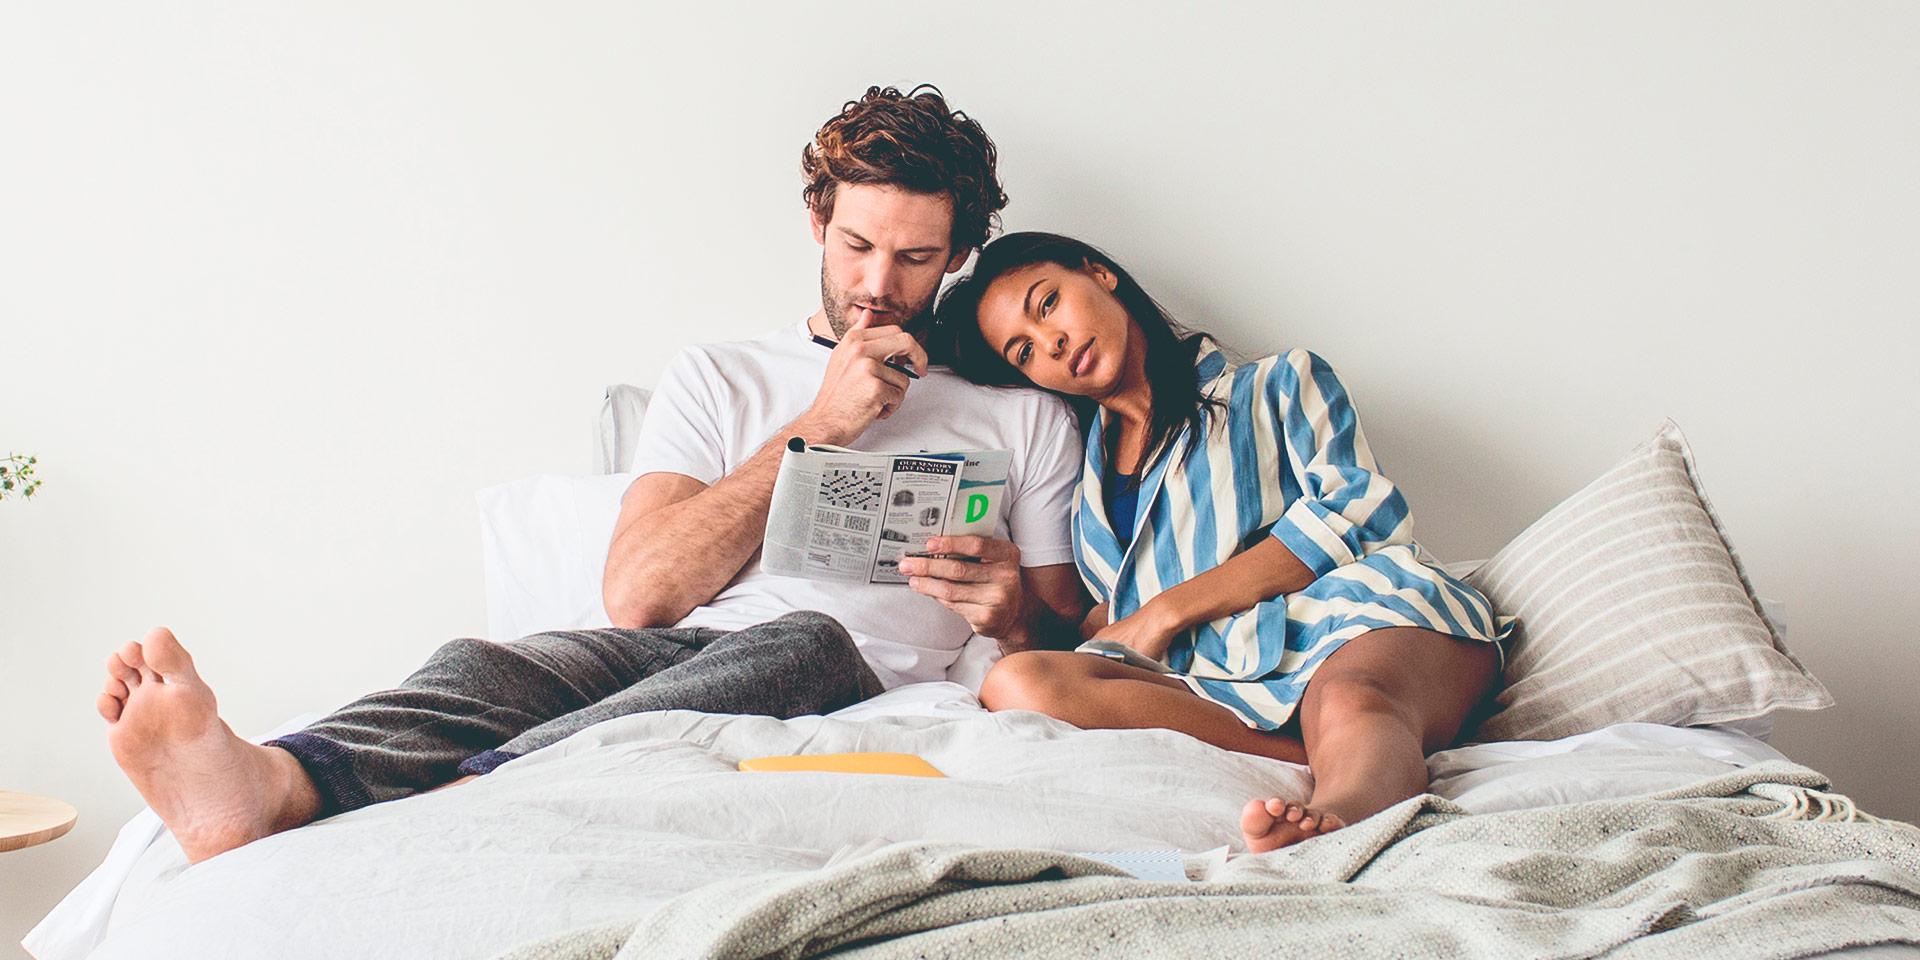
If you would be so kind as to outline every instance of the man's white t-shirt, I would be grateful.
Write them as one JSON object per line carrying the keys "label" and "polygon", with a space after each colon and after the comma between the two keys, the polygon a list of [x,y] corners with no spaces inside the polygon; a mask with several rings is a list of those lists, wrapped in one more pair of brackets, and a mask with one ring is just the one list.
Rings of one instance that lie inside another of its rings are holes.
{"label": "man's white t-shirt", "polygon": [[[996,534],[1019,545],[1023,566],[1043,566],[1073,562],[1069,515],[1079,477],[1082,446],[1072,412],[1061,399],[1036,390],[984,387],[968,383],[945,367],[932,366],[925,377],[912,382],[900,407],[847,446],[877,452],[1011,449],[1007,503]],[[637,473],[672,472],[711,484],[737,469],[814,402],[832,351],[812,341],[805,321],[754,339],[686,348],[670,363],[647,408],[633,467]],[[715,599],[689,613],[678,625],[736,630],[798,610],[820,610],[847,627],[870,665],[888,688],[906,683],[941,679],[974,632],[964,618],[904,585],[829,583],[765,573],[757,551]]]}

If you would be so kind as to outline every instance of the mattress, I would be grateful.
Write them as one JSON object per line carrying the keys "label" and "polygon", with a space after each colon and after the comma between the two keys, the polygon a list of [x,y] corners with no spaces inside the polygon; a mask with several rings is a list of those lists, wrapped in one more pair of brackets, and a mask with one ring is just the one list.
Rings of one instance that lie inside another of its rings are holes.
{"label": "mattress", "polygon": [[[985,713],[963,686],[936,682],[905,687],[830,716],[788,720],[669,711],[610,720],[461,787],[366,808],[264,840],[190,867],[164,831],[148,840],[133,826],[98,874],[25,941],[40,960],[94,958],[185,958],[486,957],[526,941],[638,914],[707,883],[768,872],[813,870],[886,841],[931,840],[1076,851],[1241,849],[1236,817],[1247,798],[1276,795],[1304,800],[1312,786],[1305,767],[1225,751],[1166,730],[1084,731],[1030,712]],[[1433,790],[1476,812],[1656,793],[1782,755],[1764,743],[1736,731],[1624,724],[1554,742],[1469,745],[1430,758]],[[798,772],[742,773],[736,763],[752,756],[857,751],[918,753],[947,775],[946,779]],[[1852,951],[1847,956],[1911,956],[1901,949]]]}

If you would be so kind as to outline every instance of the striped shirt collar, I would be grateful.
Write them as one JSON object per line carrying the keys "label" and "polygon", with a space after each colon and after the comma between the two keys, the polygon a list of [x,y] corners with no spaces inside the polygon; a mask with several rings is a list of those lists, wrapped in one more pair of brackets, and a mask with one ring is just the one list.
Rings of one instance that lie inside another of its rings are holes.
{"label": "striped shirt collar", "polygon": [[[1087,440],[1079,506],[1075,518],[1075,535],[1086,550],[1098,555],[1116,572],[1119,585],[1130,581],[1129,568],[1135,561],[1141,530],[1148,526],[1169,465],[1184,458],[1191,428],[1184,426],[1140,482],[1138,505],[1134,513],[1134,529],[1124,550],[1105,508],[1106,454],[1104,439],[1108,423],[1106,410],[1098,407]],[[1196,357],[1196,380],[1203,389],[1229,372],[1226,358],[1211,338],[1202,338]],[[1081,573],[1100,599],[1107,600],[1107,588],[1082,559]]]}

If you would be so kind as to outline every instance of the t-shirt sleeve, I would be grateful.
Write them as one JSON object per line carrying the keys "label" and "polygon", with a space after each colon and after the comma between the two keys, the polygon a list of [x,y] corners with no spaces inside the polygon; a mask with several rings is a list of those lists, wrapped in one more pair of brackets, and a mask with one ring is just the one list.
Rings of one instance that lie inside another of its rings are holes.
{"label": "t-shirt sleeve", "polygon": [[1263,398],[1273,419],[1276,437],[1301,483],[1301,493],[1274,525],[1271,533],[1319,577],[1389,545],[1412,542],[1412,521],[1406,501],[1396,486],[1378,471],[1347,392],[1331,366],[1309,351],[1295,350],[1275,360],[1264,385]]}
{"label": "t-shirt sleeve", "polygon": [[698,348],[682,349],[667,367],[649,403],[635,451],[633,470],[639,474],[666,472],[681,474],[711,485],[726,475],[725,446],[719,415],[720,406],[715,394],[722,380],[711,358]]}
{"label": "t-shirt sleeve", "polygon": [[1039,406],[1021,473],[1008,513],[1011,540],[1021,549],[1021,564],[1029,568],[1074,562],[1070,515],[1080,476],[1083,448],[1076,420],[1068,406],[1049,396]]}

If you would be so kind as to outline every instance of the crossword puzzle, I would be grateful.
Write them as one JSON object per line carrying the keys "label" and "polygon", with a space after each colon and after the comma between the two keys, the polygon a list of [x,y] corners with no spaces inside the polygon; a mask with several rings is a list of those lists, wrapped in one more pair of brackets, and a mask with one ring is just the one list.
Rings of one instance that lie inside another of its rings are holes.
{"label": "crossword puzzle", "polygon": [[821,494],[827,504],[844,509],[869,511],[878,506],[882,491],[882,481],[879,472],[871,470],[828,470],[821,477]]}

